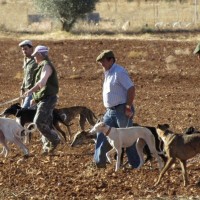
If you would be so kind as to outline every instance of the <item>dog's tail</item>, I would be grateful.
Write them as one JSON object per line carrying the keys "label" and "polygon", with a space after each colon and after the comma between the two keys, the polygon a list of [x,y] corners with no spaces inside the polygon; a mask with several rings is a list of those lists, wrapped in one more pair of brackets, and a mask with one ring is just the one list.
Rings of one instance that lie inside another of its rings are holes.
{"label": "dog's tail", "polygon": [[55,122],[56,120],[61,123],[65,125],[66,126],[70,126],[74,124],[72,123],[68,124],[64,123],[67,119],[67,115],[63,113],[61,114],[57,113],[54,109],[53,116],[54,114],[54,118]]}
{"label": "dog's tail", "polygon": [[89,114],[87,115],[86,116],[87,120],[90,124],[91,125],[95,125],[98,119],[92,110],[88,109],[87,113]]}
{"label": "dog's tail", "polygon": [[33,132],[37,130],[37,125],[35,123],[31,123],[26,127],[24,127],[25,132],[25,136],[26,135]]}
{"label": "dog's tail", "polygon": [[[22,139],[23,139],[24,136],[28,136],[28,135],[37,130],[37,125],[34,123],[30,123],[27,127],[23,127],[23,130],[21,130],[20,134],[15,135],[19,138]],[[29,140],[30,143],[30,139],[31,135],[30,135]]]}

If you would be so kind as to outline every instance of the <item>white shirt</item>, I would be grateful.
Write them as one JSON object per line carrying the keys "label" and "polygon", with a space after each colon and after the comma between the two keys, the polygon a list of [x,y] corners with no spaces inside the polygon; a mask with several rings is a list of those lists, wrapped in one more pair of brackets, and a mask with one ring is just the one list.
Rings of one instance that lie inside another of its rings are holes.
{"label": "white shirt", "polygon": [[130,78],[127,71],[121,66],[114,63],[111,68],[107,71],[105,71],[105,77],[103,85],[103,102],[105,107],[107,108],[119,105],[120,104],[126,103],[127,99],[127,91],[130,87],[134,86],[134,84],[132,80]]}

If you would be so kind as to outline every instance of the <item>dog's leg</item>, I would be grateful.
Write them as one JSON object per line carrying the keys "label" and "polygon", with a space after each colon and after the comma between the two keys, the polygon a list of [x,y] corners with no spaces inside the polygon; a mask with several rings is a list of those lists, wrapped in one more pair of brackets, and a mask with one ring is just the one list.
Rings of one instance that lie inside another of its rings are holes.
{"label": "dog's leg", "polygon": [[159,155],[158,154],[157,150],[156,149],[155,143],[155,139],[153,135],[151,135],[151,136],[147,138],[146,142],[151,152],[157,160],[158,161],[158,165],[160,172],[163,167],[163,163]]}
{"label": "dog's leg", "polygon": [[71,132],[70,125],[66,125],[67,127],[68,132],[69,136],[69,141],[71,141],[71,134],[72,136]]}
{"label": "dog's leg", "polygon": [[61,133],[63,138],[64,138],[64,139],[66,143],[67,138],[66,140],[66,135],[64,131],[60,128],[59,123],[57,123],[57,122],[53,125],[56,130]]}
{"label": "dog's leg", "polygon": [[2,149],[1,153],[0,154],[1,154],[5,155],[4,154],[5,149],[3,145],[1,146],[3,146]]}
{"label": "dog's leg", "polygon": [[16,136],[18,137],[22,140],[21,141],[25,143],[26,144],[30,143],[31,140],[30,137],[29,133],[24,130],[23,130],[20,135],[21,136]]}
{"label": "dog's leg", "polygon": [[106,156],[109,163],[112,163],[110,156],[111,155],[113,151],[115,151],[114,147],[113,149],[112,149],[106,153]]}
{"label": "dog's leg", "polygon": [[[69,124],[68,120],[69,120],[66,115],[66,114],[62,112],[63,113],[57,114],[59,115],[59,119],[58,122],[56,122],[56,120],[54,120],[54,123],[53,121],[55,127],[57,127],[58,129],[56,130],[60,130],[58,127],[59,125],[59,123],[57,123],[59,122],[66,126],[68,131],[69,136],[68,137],[70,142],[71,140],[71,134],[70,125],[71,125],[73,124]],[[66,138],[66,134],[65,136],[63,135],[64,138]],[[62,130],[61,131],[62,133]]]}
{"label": "dog's leg", "polygon": [[3,147],[3,149],[1,153],[2,155],[3,153],[4,157],[7,157],[9,150],[6,140],[2,140],[4,141],[1,141],[1,143]]}
{"label": "dog's leg", "polygon": [[136,142],[136,149],[140,159],[140,163],[138,167],[137,166],[137,170],[138,168],[139,170],[144,163],[143,154],[143,149],[145,145],[145,141],[142,139],[138,138]]}
{"label": "dog's leg", "polygon": [[120,168],[120,162],[121,158],[122,148],[120,147],[117,149],[116,147],[117,155],[117,159],[115,171],[118,171]]}
{"label": "dog's leg", "polygon": [[86,116],[87,120],[91,126],[94,126],[96,122],[97,119],[94,113],[90,110],[88,110],[88,115]]}
{"label": "dog's leg", "polygon": [[153,150],[152,152],[154,156],[157,160],[159,169],[161,172],[161,168],[162,169],[164,164],[163,163],[161,158],[158,154],[156,150],[156,148],[154,152]]}
{"label": "dog's leg", "polygon": [[1,153],[2,155],[3,153],[4,157],[8,157],[7,156],[9,152],[9,149],[5,140],[2,142],[1,143],[3,147],[3,149]]}
{"label": "dog's leg", "polygon": [[5,147],[3,145],[1,153],[0,154],[6,155],[5,154]]}
{"label": "dog's leg", "polygon": [[143,150],[146,155],[146,158],[144,162],[145,163],[149,161],[150,161],[150,166],[152,169],[151,159],[152,161],[152,156],[149,148],[148,145],[145,145]]}
{"label": "dog's leg", "polygon": [[59,128],[57,129],[57,127],[56,128],[53,124],[52,127],[51,131],[55,132],[58,136],[61,141],[65,140],[64,141],[63,143],[66,142],[66,136],[64,132],[60,129],[60,132],[58,129],[60,128],[58,125]]}
{"label": "dog's leg", "polygon": [[86,118],[85,115],[81,114],[80,113],[80,117],[79,122],[81,130],[84,131],[85,129]]}
{"label": "dog's leg", "polygon": [[29,155],[29,151],[27,147],[23,144],[19,138],[15,137],[14,136],[13,143],[14,143],[19,147],[21,148],[24,154],[25,155]]}
{"label": "dog's leg", "polygon": [[71,141],[71,135],[72,137],[70,126],[66,121],[62,121],[61,123],[63,123],[67,128],[69,136],[69,141]]}
{"label": "dog's leg", "polygon": [[160,173],[159,177],[157,181],[154,185],[155,186],[157,186],[160,182],[161,179],[165,173],[171,166],[175,161],[175,159],[173,158],[169,158],[166,164]]}
{"label": "dog's leg", "polygon": [[8,148],[6,140],[4,134],[2,130],[0,130],[0,143],[2,144],[3,148],[2,152],[0,153],[2,154],[6,157],[7,157],[9,150],[9,148]]}
{"label": "dog's leg", "polygon": [[7,157],[9,150],[9,149],[6,143],[5,142],[3,150],[5,158],[6,157]]}
{"label": "dog's leg", "polygon": [[180,166],[181,164],[183,178],[184,182],[184,186],[187,186],[189,181],[188,180],[186,166],[186,161],[184,160],[179,160],[180,162]]}

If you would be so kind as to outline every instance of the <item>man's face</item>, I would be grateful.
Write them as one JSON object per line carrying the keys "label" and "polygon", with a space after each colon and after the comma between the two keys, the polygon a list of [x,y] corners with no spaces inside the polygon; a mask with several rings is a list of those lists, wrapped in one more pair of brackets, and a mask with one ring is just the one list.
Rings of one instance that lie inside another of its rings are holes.
{"label": "man's face", "polygon": [[104,58],[99,61],[99,62],[101,65],[105,70],[105,71],[109,70],[112,66],[113,62],[113,59],[109,59],[109,60],[106,58]]}
{"label": "man's face", "polygon": [[30,47],[26,45],[24,46],[22,46],[22,52],[25,57],[30,58],[32,53],[33,53],[33,47]]}
{"label": "man's face", "polygon": [[34,56],[35,61],[38,65],[42,60],[43,62],[44,58],[41,53],[37,52]]}

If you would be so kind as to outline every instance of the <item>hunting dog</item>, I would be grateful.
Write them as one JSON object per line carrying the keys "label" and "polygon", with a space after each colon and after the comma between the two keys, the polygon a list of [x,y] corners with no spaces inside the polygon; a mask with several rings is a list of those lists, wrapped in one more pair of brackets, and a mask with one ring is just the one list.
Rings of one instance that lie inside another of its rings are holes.
{"label": "hunting dog", "polygon": [[[36,130],[36,125],[32,123],[26,128],[27,127],[23,127],[18,123],[14,120],[9,118],[0,118],[0,142],[3,146],[3,150],[1,153],[2,155],[3,153],[5,157],[7,157],[9,150],[7,143],[7,142],[11,142],[15,144],[20,148],[21,148],[24,154],[24,156],[28,156],[29,155],[29,151],[27,147],[21,142],[21,133],[25,131],[25,135]],[[29,127],[32,126],[35,128],[30,130],[29,131]]]}
{"label": "hunting dog", "polygon": [[168,158],[166,163],[160,174],[158,179],[154,186],[156,186],[159,184],[161,179],[167,170],[171,167],[174,162],[175,164],[176,159],[178,159],[180,163],[182,169],[182,173],[185,187],[188,183],[188,180],[186,168],[186,164],[187,160],[193,157],[197,154],[200,153],[200,134],[198,133],[194,133],[189,135],[185,134],[176,134],[169,130],[169,129],[170,128],[165,125],[159,125],[158,123],[157,130],[158,134],[164,142],[164,147],[167,157]]}
{"label": "hunting dog", "polygon": [[[67,127],[69,136],[69,140],[71,140],[71,133],[70,126],[72,125],[71,122],[75,117],[79,115],[80,116],[79,121],[80,127],[82,131],[85,131],[85,124],[87,120],[91,126],[92,124],[92,126],[96,123],[96,119],[97,119],[95,115],[89,108],[82,106],[72,106],[74,107],[62,108],[55,108],[53,112],[53,126],[62,136],[65,140],[66,142],[66,135],[64,131],[60,128],[59,123],[63,124]],[[20,104],[18,103],[12,105],[1,113],[0,116],[5,116],[14,115],[18,118],[19,122],[23,127],[25,123],[32,122],[34,118],[36,111],[37,110],[31,109],[25,109],[21,108]]]}
{"label": "hunting dog", "polygon": [[59,121],[65,125],[66,125],[68,130],[69,136],[70,140],[71,139],[71,135],[70,124],[73,119],[77,116],[79,116],[79,124],[81,131],[85,132],[85,124],[87,120],[90,125],[94,126],[97,120],[97,118],[93,112],[88,108],[84,106],[72,106],[74,107],[60,108],[55,108],[54,111],[59,117]]}
{"label": "hunting dog", "polygon": [[200,133],[200,131],[199,131],[195,128],[192,126],[190,127],[185,129],[184,134],[191,135],[189,134]]}
{"label": "hunting dog", "polygon": [[84,141],[91,141],[93,140],[95,144],[96,139],[96,135],[94,134],[90,134],[89,131],[80,131],[75,134],[71,144],[71,147],[76,147],[74,146],[80,145],[84,143]]}
{"label": "hunting dog", "polygon": [[[93,140],[95,143],[96,135],[91,134],[87,131],[81,131],[77,133],[76,133],[72,141],[71,146],[71,147],[75,147],[76,145],[80,145],[87,141],[89,141]],[[158,135],[155,127],[147,126],[141,126],[150,130],[153,135],[154,135],[155,141],[156,150],[159,152],[163,152],[164,147],[163,142],[159,137]],[[144,144],[144,146],[143,151],[146,156],[146,158],[144,162],[145,163],[152,160],[152,158],[153,158],[150,150],[147,144]],[[167,161],[167,157],[163,154],[159,153],[159,155],[162,159],[164,163]],[[123,162],[124,152],[125,154],[124,150],[122,150],[121,163],[122,164]],[[113,157],[116,159],[117,159],[117,154]],[[122,166],[125,166],[129,163],[127,162]],[[135,123],[134,126],[137,126]],[[142,141],[139,142],[142,143]],[[141,146],[140,148],[142,148]]]}
{"label": "hunting dog", "polygon": [[[153,135],[155,139],[155,143],[156,149],[158,152],[163,152],[164,147],[164,143],[163,142],[159,137],[157,132],[156,127],[148,126],[141,126],[144,127],[150,130]],[[147,161],[151,161],[152,160],[152,156],[149,148],[148,145],[145,145],[144,148],[144,152],[146,155],[145,164]],[[159,155],[162,159],[164,163],[168,160],[167,159],[165,155],[160,153],[159,154]],[[167,123],[166,126],[168,126]]]}
{"label": "hunting dog", "polygon": [[[113,149],[109,151],[106,155],[109,162],[111,163],[110,156],[111,152],[112,153],[115,149],[117,153],[117,160],[116,164],[115,171],[118,171],[120,167],[120,160],[121,156],[122,148],[130,147],[135,141],[136,143],[136,147],[138,154],[140,158],[140,164],[138,167],[139,170],[144,163],[143,154],[144,143],[145,145],[146,143],[149,147],[151,152],[157,159],[159,167],[159,169],[161,169],[163,165],[161,158],[159,156],[157,151],[155,147],[155,139],[150,130],[146,128],[137,126],[133,127],[123,128],[118,128],[110,127],[103,122],[99,122],[91,129],[90,133],[99,132],[100,132],[104,133]],[[145,142],[140,142],[138,141],[143,141],[141,139]]]}
{"label": "hunting dog", "polygon": [[[1,116],[7,117],[11,115],[13,115],[18,118],[17,119],[18,123],[22,125],[24,127],[25,124],[28,123],[33,122],[34,117],[36,113],[36,109],[32,109],[22,108],[19,103],[15,103],[3,111],[0,115]],[[59,124],[60,116],[58,116],[56,112],[53,112],[53,127],[51,127],[55,129],[61,134],[65,141],[66,141],[66,135],[64,131],[60,128]],[[31,134],[27,134],[28,139],[24,139],[30,141],[31,137]]]}
{"label": "hunting dog", "polygon": [[[161,158],[164,163],[166,163],[167,159],[167,158],[164,153],[164,144],[163,142],[158,135],[156,128],[157,127],[149,126],[142,126],[136,123],[132,125],[135,126],[139,126],[149,129],[153,135],[155,139],[155,145],[157,152],[159,152],[158,154]],[[150,162],[151,168],[152,166],[151,162],[153,157],[152,156],[151,152],[147,144],[142,140],[141,139],[138,143],[138,147],[139,147],[141,151],[143,151],[146,156],[146,158],[144,162],[145,163],[147,163],[149,160]],[[121,162],[123,163],[124,152],[125,154],[124,150],[122,151],[122,155]],[[128,160],[127,162],[122,166],[126,166],[128,164]],[[164,125],[168,126],[170,125],[166,124]]]}

